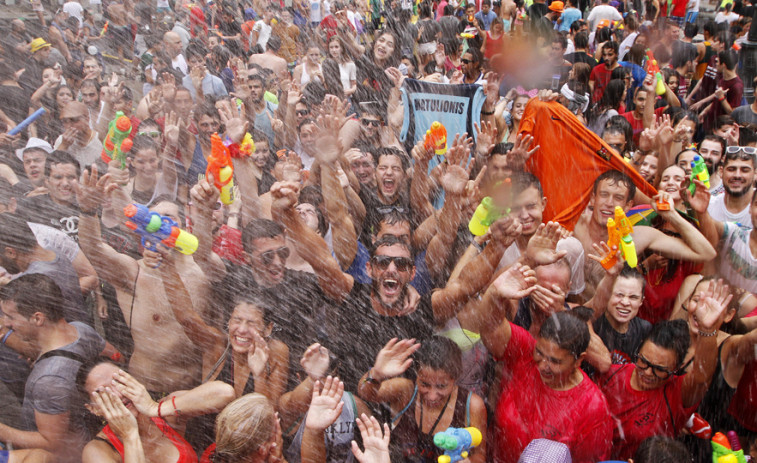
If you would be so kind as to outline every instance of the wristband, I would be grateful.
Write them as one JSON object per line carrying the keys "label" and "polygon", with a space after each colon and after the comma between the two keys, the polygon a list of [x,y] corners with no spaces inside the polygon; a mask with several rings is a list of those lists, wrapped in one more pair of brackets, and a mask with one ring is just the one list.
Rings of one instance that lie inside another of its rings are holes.
{"label": "wristband", "polygon": [[177,416],[181,415],[181,411],[176,407],[175,400],[176,396],[173,396],[171,400],[172,404],[174,408],[174,412],[176,416]]}
{"label": "wristband", "polygon": [[111,360],[118,363],[119,362],[122,360],[122,354],[118,351],[117,351],[109,357],[110,359]]}
{"label": "wristband", "polygon": [[165,401],[161,400],[158,404],[158,409],[157,411],[158,417],[162,419],[163,418],[161,414],[161,409],[162,403]]}
{"label": "wristband", "polygon": [[366,383],[370,383],[378,385],[381,384],[382,381],[376,379],[371,376],[371,370],[370,369],[364,381]]}
{"label": "wristband", "polygon": [[722,102],[725,98],[725,96],[721,97],[720,98],[719,96],[718,101]]}
{"label": "wristband", "polygon": [[712,337],[717,336],[718,332],[718,330],[714,330],[714,331],[708,333],[701,330],[699,330],[698,335],[702,337]]}
{"label": "wristband", "polygon": [[8,338],[14,331],[13,329],[9,329],[5,334],[0,341],[1,344],[5,345]]}
{"label": "wristband", "polygon": [[487,116],[494,115],[495,111],[494,110],[490,111],[484,111],[482,108],[481,115]]}

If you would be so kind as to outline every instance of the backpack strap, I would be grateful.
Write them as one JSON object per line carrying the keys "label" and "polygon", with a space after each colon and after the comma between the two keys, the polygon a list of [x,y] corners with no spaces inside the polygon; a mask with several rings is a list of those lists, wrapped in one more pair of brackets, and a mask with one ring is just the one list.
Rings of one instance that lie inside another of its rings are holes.
{"label": "backpack strap", "polygon": [[71,359],[83,364],[85,361],[83,357],[73,352],[65,350],[59,349],[54,349],[43,354],[34,362],[37,363],[44,359],[57,356],[64,357]]}

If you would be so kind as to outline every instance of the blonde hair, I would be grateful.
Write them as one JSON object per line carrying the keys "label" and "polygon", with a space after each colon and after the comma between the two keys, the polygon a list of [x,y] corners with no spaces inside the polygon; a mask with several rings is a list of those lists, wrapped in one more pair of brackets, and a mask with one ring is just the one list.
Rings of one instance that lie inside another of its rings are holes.
{"label": "blonde hair", "polygon": [[247,458],[257,451],[259,447],[267,442],[270,438],[275,426],[274,408],[263,394],[251,393],[238,398],[225,407],[223,411],[218,415],[216,423],[216,448],[215,461],[229,463],[239,462]]}

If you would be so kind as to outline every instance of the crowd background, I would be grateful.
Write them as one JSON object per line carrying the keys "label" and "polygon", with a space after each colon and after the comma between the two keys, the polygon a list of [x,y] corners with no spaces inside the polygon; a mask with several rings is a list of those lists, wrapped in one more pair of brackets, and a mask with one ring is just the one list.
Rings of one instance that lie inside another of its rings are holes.
{"label": "crowd background", "polygon": [[[344,462],[431,462],[443,453],[432,437],[450,427],[477,427],[484,438],[464,462],[710,461],[729,450],[710,444],[713,433],[735,431],[739,462],[757,458],[757,154],[757,31],[754,1],[650,0],[437,0],[199,0],[32,1],[5,6],[3,30],[0,53],[0,462]],[[152,213],[182,238],[175,241],[138,225],[141,213]],[[118,127],[128,132],[124,159],[108,156]],[[451,129],[440,139],[424,125],[429,117]]]}

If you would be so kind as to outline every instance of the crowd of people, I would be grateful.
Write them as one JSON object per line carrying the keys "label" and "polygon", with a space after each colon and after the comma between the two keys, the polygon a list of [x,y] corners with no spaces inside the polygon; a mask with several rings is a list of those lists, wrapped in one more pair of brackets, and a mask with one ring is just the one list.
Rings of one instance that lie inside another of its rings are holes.
{"label": "crowd of people", "polygon": [[483,439],[462,457],[464,462],[707,462],[713,460],[713,433],[729,434],[739,462],[757,458],[757,100],[750,101],[757,79],[746,66],[755,59],[754,3],[749,0],[725,0],[700,16],[700,0],[496,0],[199,0],[71,0],[64,2],[31,0],[32,18],[10,20],[0,44],[0,462],[20,462],[433,462],[445,453],[433,436],[450,428],[478,428]]}

